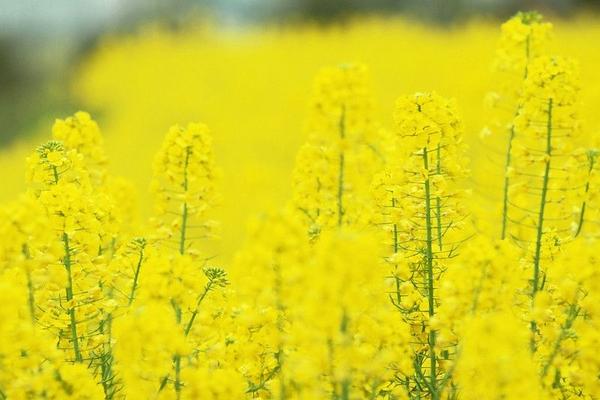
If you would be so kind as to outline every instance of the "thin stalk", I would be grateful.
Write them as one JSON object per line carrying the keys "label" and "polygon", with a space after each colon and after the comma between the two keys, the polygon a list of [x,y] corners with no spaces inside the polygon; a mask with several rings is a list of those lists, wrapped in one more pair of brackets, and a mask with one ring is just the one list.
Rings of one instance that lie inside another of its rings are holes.
{"label": "thin stalk", "polygon": [[30,271],[27,271],[26,275],[27,275],[28,298],[28,303],[30,315],[32,322],[35,322],[35,300],[34,289]]}
{"label": "thin stalk", "polygon": [[176,396],[177,400],[179,400],[181,396],[181,388],[182,386],[180,374],[181,374],[181,358],[178,354],[175,358],[175,377],[174,388],[175,386]]}
{"label": "thin stalk", "polygon": [[58,171],[56,166],[52,166],[53,177],[54,179],[54,184],[57,184],[59,180],[59,176]]}
{"label": "thin stalk", "polygon": [[[174,387],[176,394],[176,399],[179,400],[181,396],[181,390],[182,386],[181,377],[181,356],[177,353],[173,358],[175,373]],[[178,326],[181,322],[181,310],[178,308],[176,308],[176,318]],[[168,375],[167,378],[168,380]]]}
{"label": "thin stalk", "polygon": [[[430,179],[428,175],[424,183],[425,197],[426,247],[427,288],[428,304],[428,313],[431,318],[435,313],[434,291],[433,256],[432,220]],[[429,335],[430,381],[431,400],[438,400],[439,396],[437,388],[437,362],[435,352],[436,334],[434,330],[430,330]],[[423,150],[423,157],[424,169],[429,172],[429,168],[428,151],[426,147]]]}
{"label": "thin stalk", "polygon": [[[506,156],[504,172],[503,204],[502,223],[501,238],[503,241],[506,237],[506,234],[508,218],[509,192],[510,180],[508,176],[508,172],[511,165],[511,158],[512,146],[515,135],[515,129],[514,124],[511,124]],[[531,40],[531,35],[527,34],[525,49],[526,62],[525,64],[523,80],[527,79],[528,73],[528,67],[531,56],[530,54]],[[517,107],[514,117],[518,115],[520,111],[520,107]]]}
{"label": "thin stalk", "polygon": [[341,396],[341,400],[349,400],[350,398],[350,382],[348,379],[344,379],[343,383],[342,381]]}
{"label": "thin stalk", "polygon": [[[399,249],[398,230],[398,226],[395,222],[393,225],[393,248],[394,254],[398,254],[397,253]],[[396,294],[396,300],[398,305],[399,305],[401,301],[400,286],[400,278],[396,276],[395,278]],[[396,205],[396,199],[392,197],[392,207],[394,208]],[[396,269],[398,267],[397,263],[396,265]]]}
{"label": "thin stalk", "polygon": [[[180,237],[179,250],[180,254],[185,254],[185,248],[188,218],[188,207],[187,202],[184,201],[183,205],[181,227],[180,233]],[[186,151],[183,174],[184,172],[184,180],[182,184],[183,190],[187,194],[189,184],[188,179],[188,172],[189,160],[191,153],[191,148],[187,146]]]}
{"label": "thin stalk", "polygon": [[[341,385],[341,400],[350,400],[351,378],[347,377],[342,380]],[[348,330],[349,319],[345,309],[342,316],[342,320],[340,326],[340,332],[344,335],[346,335]]]}
{"label": "thin stalk", "polygon": [[541,253],[541,249],[543,234],[543,228],[544,218],[548,188],[550,173],[550,164],[552,152],[552,112],[553,102],[551,98],[548,101],[547,117],[546,162],[543,180],[540,204],[540,208],[537,227],[536,242],[534,260],[534,272],[533,279],[532,298],[534,298],[538,290],[540,271]]}
{"label": "thin stalk", "polygon": [[[548,187],[550,170],[550,164],[552,152],[552,119],[553,101],[551,97],[548,101],[547,118],[546,163],[544,172],[539,215],[537,227],[534,261],[534,267],[532,285],[532,292],[531,297],[533,302],[535,298],[538,288],[540,276],[541,252],[541,248],[543,235],[543,229],[544,217]],[[531,343],[532,352],[536,350],[535,343],[535,333],[537,329],[537,323],[532,319],[530,326],[532,332]]]}
{"label": "thin stalk", "polygon": [[282,283],[283,279],[282,274],[281,267],[278,263],[274,263],[274,271],[275,277],[274,286],[276,298],[276,304],[278,313],[277,318],[277,327],[279,339],[276,359],[277,357],[277,366],[280,384],[279,387],[279,400],[285,400],[287,397],[287,391],[284,370],[284,355],[283,351],[284,345],[283,341],[284,323],[284,314],[285,310],[282,293]]}
{"label": "thin stalk", "polygon": [[[342,226],[344,212],[343,203],[344,181],[345,157],[343,149],[340,149],[339,160],[338,190],[337,196],[338,214],[338,226]],[[342,107],[342,110],[339,123],[339,127],[340,141],[342,145],[345,138],[345,107]]]}
{"label": "thin stalk", "polygon": [[514,125],[511,125],[510,131],[507,151],[504,172],[503,204],[502,224],[501,237],[503,241],[506,237],[507,224],[508,216],[509,194],[510,177],[508,177],[508,173],[511,163],[511,157],[512,145],[514,138],[515,134],[515,130]]}
{"label": "thin stalk", "polygon": [[[62,238],[63,240],[65,254],[63,261],[67,274],[68,281],[66,289],[66,295],[67,303],[74,299],[73,292],[73,283],[71,265],[71,256],[69,244],[69,238],[66,232],[63,232]],[[75,311],[75,307],[69,307],[71,338],[76,362],[82,362],[83,360],[79,345],[79,340],[77,330],[77,321]]]}
{"label": "thin stalk", "polygon": [[144,255],[144,247],[141,247],[140,250],[138,261],[136,265],[136,269],[134,275],[134,277],[128,303],[128,305],[131,305],[135,297],[135,292],[138,284],[139,276]]}
{"label": "thin stalk", "polygon": [[[188,206],[186,201],[184,201],[183,205],[181,227],[180,236],[179,251],[181,255],[185,254],[185,248],[187,228],[188,218]],[[178,354],[174,356],[175,376],[174,387],[177,400],[179,400],[181,396],[181,389],[182,385],[180,376],[181,370],[181,356]],[[187,146],[185,157],[183,173],[184,173],[184,179],[182,185],[185,194],[187,194],[189,185],[188,176],[188,169],[191,152],[191,148]],[[177,323],[181,324],[181,311],[177,305],[175,305],[177,319]],[[190,322],[193,322],[196,313],[194,313]]]}
{"label": "thin stalk", "polygon": [[583,201],[579,218],[577,229],[574,237],[577,237],[581,232],[584,222],[584,218],[586,209],[586,205],[587,201],[586,200],[590,185],[590,178],[592,171],[594,167],[595,159],[595,154],[591,153],[588,156],[589,163],[588,172],[588,178],[586,182],[584,194],[584,201]]}
{"label": "thin stalk", "polygon": [[188,322],[184,331],[185,336],[188,336],[189,332],[190,332],[196,317],[199,311],[200,306],[202,302],[208,293],[211,289],[213,284],[213,281],[209,281],[205,287],[205,288],[203,292],[199,297],[197,301],[196,306]]}
{"label": "thin stalk", "polygon": [[100,333],[105,333],[104,326],[107,325],[108,340],[106,349],[101,356],[101,368],[102,384],[105,395],[105,400],[109,400],[113,398],[115,394],[115,378],[112,366],[113,359],[112,354],[112,314],[108,314],[107,319],[100,324]]}
{"label": "thin stalk", "polygon": [[544,364],[541,375],[543,379],[547,374],[554,361],[557,355],[563,340],[566,338],[569,329],[570,329],[578,315],[579,311],[576,305],[572,303],[569,307],[568,315],[566,320],[562,326],[560,333],[545,364]]}
{"label": "thin stalk", "polygon": [[[27,268],[26,272],[28,292],[28,303],[30,315],[32,322],[35,322],[35,293],[31,276],[31,272]],[[31,258],[29,249],[27,244],[22,244],[22,252],[25,258],[28,260]]]}
{"label": "thin stalk", "polygon": [[[442,236],[443,236],[442,232],[441,209],[441,200],[439,196],[436,196],[436,214],[437,230],[437,234],[439,250],[442,251],[443,248],[442,243]],[[439,143],[437,147],[437,152],[436,171],[438,175],[441,175],[441,148]]]}

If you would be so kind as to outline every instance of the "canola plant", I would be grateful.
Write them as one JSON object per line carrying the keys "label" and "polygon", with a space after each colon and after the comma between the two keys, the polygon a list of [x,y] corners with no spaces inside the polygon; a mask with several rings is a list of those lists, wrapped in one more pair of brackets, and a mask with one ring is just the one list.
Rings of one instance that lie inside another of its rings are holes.
{"label": "canola plant", "polygon": [[[552,52],[553,26],[535,12],[519,13],[502,25],[492,72],[495,78],[486,97],[489,109],[469,121],[481,121],[481,135],[469,134],[462,114],[474,111],[435,91],[398,94],[389,125],[377,109],[371,73],[366,64],[348,63],[323,68],[315,76],[305,124],[306,142],[298,146],[288,199],[251,219],[242,244],[233,233],[219,246],[220,233],[243,225],[225,198],[240,188],[226,189],[234,167],[238,174],[265,172],[274,185],[284,168],[238,170],[250,166],[235,156],[242,153],[216,149],[220,134],[197,122],[169,127],[153,163],[142,167],[150,176],[153,210],[147,219],[136,193],[136,183],[115,174],[99,126],[86,111],[55,121],[51,137],[26,157],[26,190],[0,208],[0,399],[594,399],[600,397],[600,326],[598,320],[600,183],[594,127],[582,125],[582,90],[595,82],[581,82],[578,62]],[[85,68],[78,86],[91,105],[101,103],[104,95],[93,78],[128,68],[119,54],[104,60],[105,52],[149,51],[141,60],[151,60],[171,38],[149,32],[149,47],[138,49],[137,42],[109,44]],[[139,104],[124,105],[133,98],[127,91],[113,93],[115,107],[109,119],[120,128],[135,126]],[[255,136],[269,151],[275,148],[259,131],[237,132],[241,144]],[[242,96],[249,113],[272,102]],[[302,32],[302,39],[327,40],[326,33]],[[182,116],[198,105],[176,102],[168,107],[183,107]],[[392,29],[370,22],[350,29]],[[129,157],[120,163],[134,163],[136,148],[124,148]],[[268,132],[279,125],[268,120],[257,121]],[[123,132],[115,140],[123,144],[136,135]],[[183,42],[174,64],[188,57]],[[118,125],[130,109],[133,125]],[[232,201],[239,209],[247,197],[240,193]],[[149,115],[151,122],[173,114]],[[229,154],[228,162],[220,164],[219,154]],[[216,250],[234,249],[231,257]]]}

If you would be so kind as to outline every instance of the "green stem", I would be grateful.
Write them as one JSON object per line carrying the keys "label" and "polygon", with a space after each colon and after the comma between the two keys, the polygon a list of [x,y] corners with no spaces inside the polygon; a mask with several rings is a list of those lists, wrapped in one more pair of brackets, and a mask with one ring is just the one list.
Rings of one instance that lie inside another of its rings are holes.
{"label": "green stem", "polygon": [[341,386],[341,400],[349,400],[350,398],[350,382],[348,379],[344,379]]}
{"label": "green stem", "polygon": [[[539,216],[538,220],[534,259],[534,267],[532,285],[532,291],[531,298],[533,302],[539,289],[541,254],[541,250],[543,234],[543,228],[544,218],[550,171],[550,163],[552,152],[552,113],[553,101],[551,97],[548,101],[547,118],[546,158],[547,156],[543,180]],[[530,323],[530,327],[532,332],[531,341],[531,350],[535,352],[536,348],[535,341],[535,333],[537,330],[537,326],[536,321],[532,320]]]}
{"label": "green stem", "polygon": [[[424,183],[425,197],[426,242],[426,251],[427,283],[428,309],[429,316],[432,317],[435,313],[434,286],[433,259],[432,217],[431,204],[431,192],[429,175],[429,168],[428,151],[426,147],[423,150],[423,155],[424,169],[428,172],[428,176]],[[430,330],[429,335],[430,381],[431,400],[438,400],[439,396],[437,388],[437,364],[435,352],[436,334],[435,330]]]}
{"label": "green stem", "polygon": [[[27,267],[26,272],[28,292],[28,304],[31,318],[32,322],[35,322],[35,292],[31,276],[31,273]],[[25,242],[22,246],[22,252],[26,260],[32,259],[31,257],[28,245]]]}
{"label": "green stem", "polygon": [[[515,135],[515,129],[514,124],[511,124],[506,156],[504,172],[503,204],[501,239],[503,240],[506,238],[506,234],[508,218],[509,192],[510,180],[508,176],[508,172],[511,165],[511,158],[512,146]],[[525,51],[526,61],[524,69],[523,81],[528,77],[528,68],[531,56],[530,57],[531,34],[528,34],[526,40]],[[520,107],[517,107],[514,117],[516,117],[520,112]]]}
{"label": "green stem", "polygon": [[277,368],[280,382],[279,389],[279,400],[285,400],[287,397],[287,391],[284,370],[284,345],[283,341],[284,325],[285,318],[284,314],[285,310],[282,292],[283,280],[281,267],[278,263],[274,263],[274,273],[275,277],[274,282],[274,286],[276,298],[276,304],[278,313],[277,318],[277,327],[279,340],[276,358],[277,360]]}
{"label": "green stem", "polygon": [[[350,398],[351,381],[350,377],[345,377],[341,383],[341,400],[349,400]],[[342,320],[340,324],[340,333],[343,335],[347,335],[348,331],[349,319],[347,312],[344,309],[342,316]]]}
{"label": "green stem", "polygon": [[[338,226],[342,226],[344,212],[343,203],[344,181],[345,157],[343,149],[340,149],[339,160],[338,192],[337,194],[338,216]],[[345,135],[345,107],[342,107],[340,119],[339,124],[340,142],[343,142]],[[343,143],[340,144],[343,146]]]}
{"label": "green stem", "polygon": [[[74,299],[73,292],[73,283],[71,265],[71,256],[69,244],[69,238],[66,232],[63,232],[63,240],[65,255],[63,259],[63,263],[66,269],[68,282],[67,281],[66,294],[67,303]],[[77,330],[77,321],[75,311],[75,306],[69,308],[71,338],[76,362],[82,362],[83,358],[79,346],[79,340]]]}
{"label": "green stem", "polygon": [[135,297],[135,293],[138,283],[139,275],[144,255],[144,247],[141,247],[140,250],[138,261],[137,263],[131,290],[129,298],[128,305],[131,305]]}
{"label": "green stem", "polygon": [[584,219],[586,208],[586,200],[590,185],[590,179],[592,171],[594,166],[595,160],[595,154],[591,153],[588,156],[589,163],[588,172],[588,178],[586,182],[584,195],[585,193],[584,201],[583,201],[579,218],[578,225],[576,232],[574,237],[577,237],[581,232],[584,223]]}
{"label": "green stem", "polygon": [[56,166],[52,166],[53,176],[54,180],[54,184],[57,184],[59,180],[59,176],[58,171]]}
{"label": "green stem", "polygon": [[[182,382],[181,381],[181,355],[177,354],[173,358],[175,373],[174,387],[176,394],[176,398],[179,400],[181,395]],[[181,322],[181,310],[178,308],[176,308],[176,318],[178,326]]]}
{"label": "green stem", "polygon": [[[187,202],[184,201],[183,206],[180,236],[179,250],[180,254],[185,254],[185,248],[188,218],[188,207]],[[185,194],[187,194],[189,184],[188,179],[188,171],[189,161],[191,153],[191,148],[187,146],[186,151],[183,174],[184,172],[184,180],[182,184],[183,189]]]}
{"label": "green stem", "polygon": [[532,298],[534,298],[538,290],[540,273],[541,253],[541,249],[543,234],[543,228],[544,218],[550,171],[550,163],[552,152],[552,112],[553,102],[551,98],[548,100],[547,119],[546,158],[545,172],[544,172],[541,197],[540,206],[537,228],[534,262],[534,269],[532,293]]}
{"label": "green stem", "polygon": [[190,332],[196,317],[199,311],[200,306],[202,302],[210,290],[211,290],[213,282],[209,281],[205,287],[204,291],[203,292],[200,296],[197,301],[196,306],[188,322],[184,331],[185,336],[188,336],[189,332]]}
{"label": "green stem", "polygon": [[[185,254],[185,248],[187,228],[188,218],[188,206],[186,201],[184,201],[183,205],[181,227],[180,234],[179,251],[181,255]],[[180,379],[181,365],[181,356],[178,354],[174,356],[175,376],[174,387],[176,394],[176,399],[180,399],[182,383]],[[182,186],[185,195],[187,193],[189,184],[188,179],[188,169],[191,152],[191,148],[187,146],[184,164],[184,179]],[[181,311],[177,305],[175,305],[177,319],[177,323],[181,324]],[[193,323],[193,319],[195,319],[196,312],[194,312],[190,322]],[[191,325],[187,328],[191,329]]]}
{"label": "green stem", "polygon": [[562,326],[560,333],[558,337],[546,362],[543,367],[541,375],[543,379],[547,374],[554,361],[554,360],[557,355],[563,340],[566,338],[569,329],[570,329],[578,315],[579,311],[576,305],[572,303],[569,307],[568,315],[566,320]]}
{"label": "green stem", "polygon": [[28,298],[28,305],[29,307],[30,315],[32,322],[35,322],[35,304],[34,289],[32,280],[31,276],[31,272],[27,271],[27,276]]}
{"label": "green stem", "polygon": [[176,393],[176,396],[177,400],[179,400],[181,396],[181,388],[182,386],[180,374],[181,372],[181,358],[178,354],[175,358],[175,380],[174,385]]}
{"label": "green stem", "polygon": [[[443,236],[442,232],[441,209],[441,200],[439,196],[436,196],[436,218],[437,228],[438,244],[440,252],[443,248],[442,243],[442,236]],[[441,175],[441,148],[439,143],[437,149],[437,155],[436,170],[438,175]]]}
{"label": "green stem", "polygon": [[502,224],[501,237],[503,241],[506,237],[507,224],[508,216],[509,192],[510,179],[508,176],[508,172],[511,165],[511,157],[512,145],[514,138],[515,134],[515,130],[514,125],[511,125],[507,151],[504,172],[503,204]]}
{"label": "green stem", "polygon": [[105,395],[105,400],[113,399],[115,392],[115,378],[112,366],[113,361],[111,340],[112,342],[112,315],[108,314],[106,320],[102,321],[100,327],[100,332],[105,333],[104,325],[107,325],[108,340],[106,349],[101,356],[101,368],[102,384]]}
{"label": "green stem", "polygon": [[[398,226],[395,222],[393,225],[393,250],[394,254],[397,254],[399,249],[398,234]],[[396,300],[398,305],[400,305],[401,299],[400,287],[401,281],[400,283],[400,278],[396,276],[395,278],[396,294]],[[392,208],[395,208],[396,204],[396,199],[392,197]],[[398,268],[398,266],[396,263],[395,267]]]}

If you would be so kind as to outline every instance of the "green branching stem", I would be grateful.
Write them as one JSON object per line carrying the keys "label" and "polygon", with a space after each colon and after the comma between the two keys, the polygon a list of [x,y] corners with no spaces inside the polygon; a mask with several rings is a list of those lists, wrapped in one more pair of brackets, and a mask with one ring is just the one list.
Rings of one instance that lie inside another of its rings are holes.
{"label": "green branching stem", "polygon": [[[553,101],[551,97],[548,101],[547,111],[546,142],[546,151],[545,155],[546,159],[545,168],[543,179],[537,227],[535,250],[533,262],[533,269],[532,290],[531,297],[533,302],[535,298],[536,294],[539,289],[541,258],[541,250],[544,231],[543,229],[545,209],[547,201],[547,196],[550,173],[550,164],[552,153],[552,121]],[[535,352],[535,333],[537,329],[536,321],[531,320],[532,337],[531,348]]]}
{"label": "green branching stem", "polygon": [[343,148],[343,142],[345,139],[345,132],[346,128],[345,123],[345,107],[342,107],[339,125],[340,143],[342,147],[340,150],[339,159],[338,191],[337,195],[338,221],[338,226],[342,226],[344,211],[343,202],[344,184],[345,156]]}
{"label": "green branching stem", "polygon": [[[426,252],[425,257],[427,280],[428,314],[431,318],[435,313],[434,283],[433,260],[433,234],[431,200],[431,191],[429,174],[424,182],[425,198],[426,245]],[[430,380],[429,384],[431,393],[432,400],[439,400],[439,395],[437,385],[437,363],[435,351],[436,337],[436,332],[430,329],[429,336]],[[429,160],[427,146],[423,150],[423,161],[425,171],[429,172]]]}
{"label": "green branching stem", "polygon": [[588,153],[588,178],[586,182],[584,193],[584,199],[582,203],[579,219],[576,232],[574,237],[578,237],[582,230],[584,222],[585,214],[587,203],[587,196],[589,192],[590,184],[590,178],[594,167],[596,154],[593,150]]}
{"label": "green branching stem", "polygon": [[184,333],[186,337],[191,330],[195,320],[200,308],[201,303],[205,298],[209,291],[212,289],[214,282],[213,280],[209,280],[200,296],[198,297],[196,305],[194,310],[185,328]]}
{"label": "green branching stem", "polygon": [[[74,297],[73,292],[73,284],[71,258],[71,250],[69,244],[69,238],[67,233],[65,231],[62,236],[65,254],[63,260],[63,264],[65,267],[67,274],[66,298],[68,303],[71,303]],[[79,339],[77,331],[77,323],[75,307],[69,304],[69,313],[71,337],[76,362],[82,362],[83,360],[79,345]]]}

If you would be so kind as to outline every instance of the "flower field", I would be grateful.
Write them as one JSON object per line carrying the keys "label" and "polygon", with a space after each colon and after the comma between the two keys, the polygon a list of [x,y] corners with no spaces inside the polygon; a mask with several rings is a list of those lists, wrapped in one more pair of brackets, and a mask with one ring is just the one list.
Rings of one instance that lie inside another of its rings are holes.
{"label": "flower field", "polygon": [[3,181],[0,196],[0,399],[429,399],[433,400],[528,399],[600,399],[600,258],[600,152],[598,148],[600,92],[600,23],[591,15],[553,24],[536,12],[522,12],[503,23],[475,22],[452,29],[426,26],[392,18],[359,19],[338,27],[301,26],[223,32],[206,22],[174,30],[154,25],[136,33],[108,36],[77,67],[71,95],[81,109],[0,153]]}

